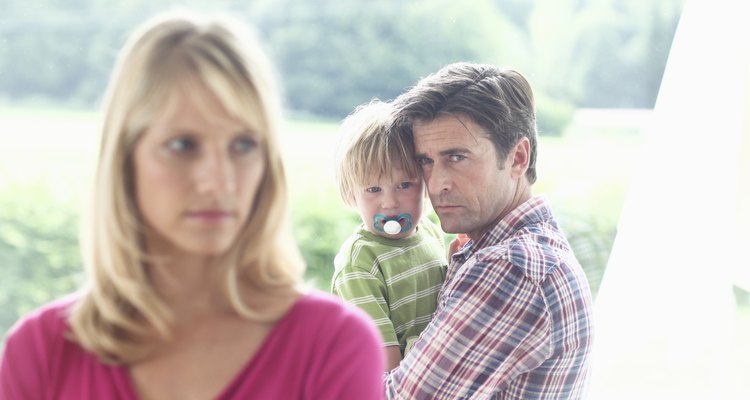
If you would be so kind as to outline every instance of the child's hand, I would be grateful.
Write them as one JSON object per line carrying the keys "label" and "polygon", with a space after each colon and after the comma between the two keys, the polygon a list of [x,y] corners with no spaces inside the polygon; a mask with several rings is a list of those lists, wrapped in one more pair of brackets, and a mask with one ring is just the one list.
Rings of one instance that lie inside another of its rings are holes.
{"label": "child's hand", "polygon": [[449,257],[450,257],[462,248],[470,239],[467,235],[462,233],[463,234],[458,234],[456,238],[452,241],[451,242],[449,246]]}

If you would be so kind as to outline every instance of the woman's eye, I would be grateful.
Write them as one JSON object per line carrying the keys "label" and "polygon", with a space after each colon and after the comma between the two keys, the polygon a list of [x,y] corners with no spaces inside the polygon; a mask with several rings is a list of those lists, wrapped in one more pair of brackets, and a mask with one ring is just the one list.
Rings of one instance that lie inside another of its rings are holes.
{"label": "woman's eye", "polygon": [[257,146],[257,142],[253,138],[249,137],[242,137],[234,140],[231,144],[231,151],[236,154],[243,154],[248,153],[253,150]]}
{"label": "woman's eye", "polygon": [[193,139],[186,137],[179,137],[171,139],[166,143],[166,147],[171,151],[177,153],[188,153],[194,151],[197,147],[197,143]]}
{"label": "woman's eye", "polygon": [[379,187],[369,187],[364,190],[368,193],[376,193],[381,191],[381,188]]}

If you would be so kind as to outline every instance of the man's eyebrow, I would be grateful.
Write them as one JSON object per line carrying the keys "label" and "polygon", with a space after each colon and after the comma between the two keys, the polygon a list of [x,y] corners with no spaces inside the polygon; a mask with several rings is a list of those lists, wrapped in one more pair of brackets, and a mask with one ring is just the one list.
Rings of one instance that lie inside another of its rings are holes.
{"label": "man's eyebrow", "polygon": [[469,153],[471,152],[467,149],[463,147],[453,147],[455,148],[450,148],[442,150],[438,153],[439,155],[443,156],[455,154],[464,154]]}
{"label": "man's eyebrow", "polygon": [[[470,150],[463,147],[453,147],[455,148],[450,148],[442,150],[437,154],[440,156],[445,156],[455,154],[466,154],[471,152]],[[415,158],[430,158],[424,153],[415,153]]]}

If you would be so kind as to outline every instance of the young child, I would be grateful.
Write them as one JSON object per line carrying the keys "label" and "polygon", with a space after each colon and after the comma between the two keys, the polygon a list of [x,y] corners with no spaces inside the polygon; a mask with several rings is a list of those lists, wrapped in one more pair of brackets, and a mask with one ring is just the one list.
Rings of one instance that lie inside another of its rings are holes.
{"label": "young child", "polygon": [[343,122],[341,130],[343,137],[336,160],[336,178],[341,196],[346,204],[357,209],[363,222],[344,243],[334,261],[335,267],[332,283],[332,292],[346,301],[362,308],[371,316],[383,336],[389,370],[397,366],[414,341],[430,321],[437,304],[437,296],[444,280],[447,262],[442,234],[437,226],[422,216],[425,191],[420,171],[408,147],[388,136],[390,112],[390,104],[375,101],[360,107]]}

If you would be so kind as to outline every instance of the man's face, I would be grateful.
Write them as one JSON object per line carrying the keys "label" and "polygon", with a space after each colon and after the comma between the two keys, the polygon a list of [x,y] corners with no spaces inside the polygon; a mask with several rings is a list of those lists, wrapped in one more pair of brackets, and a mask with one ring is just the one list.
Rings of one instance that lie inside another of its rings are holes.
{"label": "man's face", "polygon": [[430,121],[413,124],[413,129],[416,158],[422,169],[432,205],[440,219],[443,230],[449,233],[466,233],[476,241],[498,221],[516,206],[514,198],[520,177],[518,175],[519,168],[514,167],[514,148],[506,160],[499,160],[494,145],[488,138],[487,132],[468,117],[461,115],[450,115],[439,117]]}

